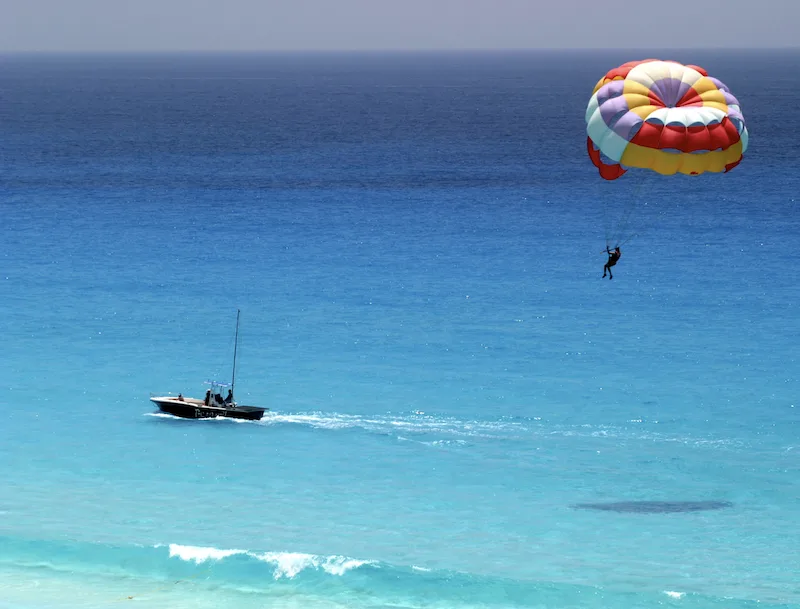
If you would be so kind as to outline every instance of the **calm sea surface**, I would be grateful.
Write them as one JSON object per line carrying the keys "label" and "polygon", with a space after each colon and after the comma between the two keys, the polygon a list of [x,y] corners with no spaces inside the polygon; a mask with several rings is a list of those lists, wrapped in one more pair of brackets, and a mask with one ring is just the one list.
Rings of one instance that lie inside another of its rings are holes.
{"label": "calm sea surface", "polygon": [[[800,304],[800,146],[790,110],[800,93],[800,53],[721,52],[649,52],[479,54],[0,56],[0,469],[0,608],[109,608],[134,601],[142,608],[481,608],[800,608]],[[663,177],[634,170],[613,183],[602,180],[586,155],[584,110],[596,80],[616,64],[650,56],[697,63],[727,84],[740,101],[752,138],[743,163],[729,174]],[[237,308],[241,311],[236,377],[237,400],[270,408],[259,422],[188,421],[157,413],[148,397],[170,393],[202,397],[207,379],[230,381]],[[628,229],[613,281],[601,279],[607,231],[618,223]]]}

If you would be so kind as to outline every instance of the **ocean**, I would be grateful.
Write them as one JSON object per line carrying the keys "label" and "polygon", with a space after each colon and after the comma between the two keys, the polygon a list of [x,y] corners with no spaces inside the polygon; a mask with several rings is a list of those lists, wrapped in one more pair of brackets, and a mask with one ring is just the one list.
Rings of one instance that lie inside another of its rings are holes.
{"label": "ocean", "polygon": [[[2,397],[0,401],[0,608],[112,608],[130,602],[141,608],[645,608],[800,608],[800,380],[798,376],[800,232],[800,146],[790,110],[800,90],[798,51],[594,51],[590,52],[27,55],[0,56],[0,314]],[[624,61],[654,56],[702,65],[738,97],[752,139],[743,162],[730,173],[667,177],[633,169],[613,183],[601,179],[586,153],[585,108],[597,79]],[[261,421],[184,420],[157,412],[151,395],[203,396],[207,380],[231,381],[237,309],[241,311],[235,380],[237,401],[270,408]],[[601,278],[611,225],[627,229],[613,281]]]}

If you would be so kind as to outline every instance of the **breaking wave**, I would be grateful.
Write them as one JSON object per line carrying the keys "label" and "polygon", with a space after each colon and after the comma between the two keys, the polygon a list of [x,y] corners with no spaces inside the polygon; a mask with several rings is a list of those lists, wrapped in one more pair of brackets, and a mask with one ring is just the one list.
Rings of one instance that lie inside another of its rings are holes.
{"label": "breaking wave", "polygon": [[92,581],[107,580],[109,590],[125,590],[122,600],[154,599],[155,592],[201,594],[212,598],[216,594],[225,594],[228,601],[240,594],[252,600],[263,594],[266,601],[289,601],[286,606],[301,606],[309,599],[329,599],[331,607],[461,608],[583,607],[589,609],[613,606],[672,606],[690,609],[717,606],[738,609],[769,609],[770,605],[764,602],[719,598],[677,590],[623,591],[570,583],[526,581],[437,569],[414,565],[399,566],[380,561],[336,555],[324,556],[298,552],[256,551],[176,544],[116,546],[92,543],[61,542],[0,538],[0,569],[14,569],[16,573],[37,579],[53,574]]}
{"label": "breaking wave", "polygon": [[276,552],[256,553],[243,550],[221,550],[213,548],[169,544],[169,558],[176,557],[188,562],[193,562],[198,565],[210,562],[219,561],[234,556],[239,556],[265,563],[273,569],[272,574],[273,579],[292,578],[307,570],[324,572],[330,575],[341,576],[347,572],[365,565],[376,565],[375,561],[360,560],[337,555],[329,556],[320,556],[309,554],[293,552]]}

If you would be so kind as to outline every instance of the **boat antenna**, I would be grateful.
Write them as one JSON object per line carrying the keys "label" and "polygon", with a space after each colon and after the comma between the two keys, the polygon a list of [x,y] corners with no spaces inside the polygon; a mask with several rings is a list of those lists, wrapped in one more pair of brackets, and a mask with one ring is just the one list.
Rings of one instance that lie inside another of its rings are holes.
{"label": "boat antenna", "polygon": [[240,314],[240,310],[238,308],[237,311],[236,327],[235,336],[235,341],[233,362],[233,366],[231,388],[231,394],[235,395],[234,389],[235,383],[236,357],[237,353],[238,341],[239,319]]}

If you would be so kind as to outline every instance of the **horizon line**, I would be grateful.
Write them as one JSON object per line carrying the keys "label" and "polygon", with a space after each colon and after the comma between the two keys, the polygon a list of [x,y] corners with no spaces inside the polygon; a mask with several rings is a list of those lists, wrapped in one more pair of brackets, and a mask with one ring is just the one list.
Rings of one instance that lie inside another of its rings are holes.
{"label": "horizon line", "polygon": [[650,46],[644,47],[635,46],[629,47],[544,47],[472,48],[468,47],[458,48],[365,48],[343,49],[195,49],[184,49],[0,49],[0,56],[17,55],[150,55],[179,54],[184,55],[219,54],[336,54],[441,53],[445,54],[464,53],[534,53],[538,52],[555,53],[584,52],[674,52],[722,51],[745,52],[774,51],[800,51],[800,45],[786,45],[784,46],[749,46],[743,47],[721,46],[671,47]]}

